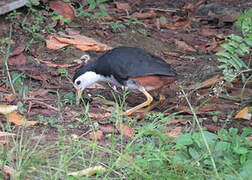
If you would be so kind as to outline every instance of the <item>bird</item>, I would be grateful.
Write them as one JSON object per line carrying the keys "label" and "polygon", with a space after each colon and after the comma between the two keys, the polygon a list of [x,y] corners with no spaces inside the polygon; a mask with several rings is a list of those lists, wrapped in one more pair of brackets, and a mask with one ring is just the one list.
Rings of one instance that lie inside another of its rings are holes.
{"label": "bird", "polygon": [[75,90],[77,94],[76,99],[77,104],[79,104],[80,98],[84,89],[90,86],[95,83],[103,82],[110,83],[123,88],[131,90],[137,90],[143,93],[146,97],[146,101],[128,110],[123,113],[129,117],[133,113],[145,107],[147,111],[152,109],[158,104],[166,98],[161,94],[160,95],[159,101],[151,105],[153,98],[150,93],[154,91],[160,92],[159,90],[175,81],[178,75],[173,67],[161,58],[143,49],[135,47],[124,46],[120,46],[112,49],[108,51],[101,56],[97,59],[79,68],[75,73],[73,77],[73,85]]}

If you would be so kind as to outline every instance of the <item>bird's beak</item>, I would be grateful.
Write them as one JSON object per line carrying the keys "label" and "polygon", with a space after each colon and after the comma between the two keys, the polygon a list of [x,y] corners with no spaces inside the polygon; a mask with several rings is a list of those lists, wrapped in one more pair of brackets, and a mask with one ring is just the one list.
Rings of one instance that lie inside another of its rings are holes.
{"label": "bird's beak", "polygon": [[74,87],[74,91],[76,94],[76,105],[79,105],[80,104],[80,100],[82,95],[82,90],[75,88]]}

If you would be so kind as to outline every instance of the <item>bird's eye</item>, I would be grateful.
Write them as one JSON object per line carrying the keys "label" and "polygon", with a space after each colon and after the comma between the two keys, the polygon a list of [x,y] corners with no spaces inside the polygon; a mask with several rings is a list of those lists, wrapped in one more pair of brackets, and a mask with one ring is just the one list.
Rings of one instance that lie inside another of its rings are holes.
{"label": "bird's eye", "polygon": [[81,81],[77,81],[76,84],[79,85],[81,84]]}

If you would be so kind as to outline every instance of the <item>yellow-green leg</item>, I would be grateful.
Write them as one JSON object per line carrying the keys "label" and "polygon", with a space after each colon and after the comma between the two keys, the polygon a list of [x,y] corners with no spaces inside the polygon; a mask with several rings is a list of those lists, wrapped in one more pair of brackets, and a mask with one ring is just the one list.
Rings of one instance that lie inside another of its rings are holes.
{"label": "yellow-green leg", "polygon": [[126,111],[124,114],[128,116],[132,114],[134,112],[142,108],[147,106],[153,101],[153,97],[146,91],[144,87],[142,87],[138,90],[140,91],[146,96],[147,100],[141,104],[138,105]]}

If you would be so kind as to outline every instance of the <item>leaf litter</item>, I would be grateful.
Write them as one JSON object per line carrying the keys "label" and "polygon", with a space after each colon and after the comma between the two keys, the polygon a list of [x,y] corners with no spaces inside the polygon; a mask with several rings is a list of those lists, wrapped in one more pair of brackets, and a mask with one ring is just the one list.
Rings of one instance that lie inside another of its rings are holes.
{"label": "leaf litter", "polygon": [[[135,1],[132,3],[118,4],[109,8],[113,9],[117,9],[118,14],[111,14],[109,18],[115,22],[119,20],[125,25],[128,19],[124,17],[129,13],[133,17],[142,21],[144,25],[135,25],[138,27],[131,32],[126,29],[116,34],[112,33],[108,23],[89,21],[85,19],[79,25],[85,33],[85,36],[79,33],[78,28],[70,27],[77,32],[65,29],[65,33],[48,34],[48,38],[46,41],[46,48],[42,48],[41,53],[37,56],[31,51],[31,56],[35,56],[38,60],[28,61],[31,57],[26,53],[21,45],[12,52],[14,57],[20,54],[29,57],[25,63],[16,59],[12,65],[20,65],[28,67],[34,70],[29,72],[24,69],[25,74],[30,80],[30,85],[29,93],[34,99],[26,99],[25,106],[30,113],[29,120],[36,119],[37,115],[41,114],[46,118],[52,117],[57,119],[60,111],[68,111],[64,107],[69,106],[68,103],[58,107],[56,91],[58,90],[63,100],[71,90],[71,85],[68,86],[69,81],[62,77],[56,78],[46,71],[41,72],[41,67],[37,66],[27,66],[31,63],[45,66],[50,70],[56,71],[61,68],[66,68],[72,76],[77,65],[71,61],[65,62],[67,55],[62,49],[73,45],[72,53],[78,49],[85,51],[96,51],[97,53],[91,53],[91,59],[95,59],[102,52],[106,51],[119,44],[143,47],[154,53],[159,53],[166,61],[170,60],[178,72],[186,78],[182,81],[187,92],[204,93],[200,90],[205,90],[204,98],[213,87],[217,86],[221,79],[220,73],[216,75],[216,72],[204,72],[209,74],[208,78],[200,79],[203,75],[195,72],[196,70],[201,69],[201,65],[208,66],[212,64],[211,58],[214,53],[222,50],[220,45],[224,42],[225,35],[229,33],[232,29],[225,29],[219,24],[215,24],[211,16],[201,17],[197,17],[193,14],[196,10],[204,1],[200,0],[195,3],[187,3],[180,9],[189,9],[190,16],[185,17],[177,15],[178,10],[174,8],[166,9],[162,6],[156,8],[143,7],[143,11],[135,8],[132,4],[141,4],[141,1]],[[235,101],[226,99],[225,101],[219,96],[214,97],[208,102],[198,109],[200,103],[195,96],[191,96],[191,102],[192,102],[197,114],[204,118],[202,125],[212,132],[216,132],[222,124],[216,124],[212,122],[212,114],[221,109],[223,111],[222,115],[217,115],[219,119],[225,117],[230,113],[230,109],[236,113],[231,117],[232,121],[227,127],[234,126],[240,129],[249,125],[239,119],[247,119],[251,117],[247,110],[247,106],[243,109],[238,106]],[[182,125],[187,122],[192,113],[190,109],[180,96],[179,89],[175,98],[168,97],[165,101],[165,116],[168,116],[175,111],[183,111],[182,119],[176,118],[166,124],[178,126],[168,132],[170,136],[175,137],[181,133],[181,129],[178,125]],[[103,142],[106,138],[103,134],[118,132],[128,138],[133,138],[135,133],[134,125],[130,126],[126,123],[116,124],[109,122],[106,124],[99,124],[99,130],[94,131],[93,138]],[[104,112],[104,103],[98,103],[98,106],[95,101],[90,103],[89,117],[92,121],[109,120],[112,111]],[[62,124],[66,122],[74,123],[75,118],[81,115],[82,108],[70,105],[69,115],[63,115]],[[6,97],[2,103],[7,104],[13,100],[10,94],[9,89],[2,85],[2,78],[0,72],[0,98]],[[107,99],[114,101],[111,91],[95,87],[90,91],[94,94],[98,93],[103,95]],[[72,11],[69,2],[67,9],[62,12],[54,5],[53,9],[63,16],[70,13],[70,19],[74,20],[76,17]],[[129,99],[129,105],[137,104],[141,98],[139,94],[131,93]],[[237,89],[227,88],[227,90],[237,94],[243,91],[239,82],[231,84]],[[94,32],[98,30],[107,36],[106,40],[98,38]],[[15,112],[14,118],[24,120],[19,124],[25,123],[25,116],[19,114]],[[206,48],[206,52],[202,57],[198,52],[197,46]],[[67,133],[72,134],[79,134],[77,129],[67,130]],[[161,16],[166,17],[167,23],[160,21]],[[195,58],[193,60],[187,58],[183,58],[184,54]],[[22,67],[18,70],[14,69],[10,66],[12,71],[18,72],[22,72]],[[187,35],[193,40],[189,41],[182,38]],[[144,34],[138,34],[138,30],[142,28],[147,31],[140,32]],[[62,30],[69,25],[61,23]],[[99,106],[99,112],[94,112],[94,108]],[[153,112],[159,112],[161,108],[157,107]],[[166,45],[156,44],[157,41],[163,42]],[[155,41],[144,41],[152,37]],[[245,98],[249,96],[249,91],[247,89]],[[56,55],[61,61],[58,60],[54,61]],[[218,15],[219,22],[223,21]],[[168,94],[169,88],[167,88],[165,93]],[[40,49],[34,45],[30,47]],[[52,84],[53,79],[58,82]],[[157,3],[166,3],[166,2],[157,1]],[[92,139],[89,133],[86,136]],[[177,108],[169,110],[172,106]],[[83,125],[84,130],[89,129]],[[71,108],[75,115],[71,114]],[[98,39],[105,43],[100,43]],[[75,175],[80,173],[75,171]],[[54,24],[56,28],[59,25]],[[53,101],[46,101],[50,99]],[[128,12],[124,11],[125,8]]]}

